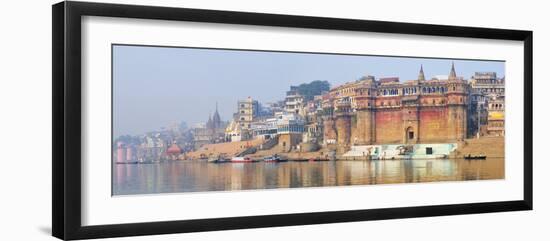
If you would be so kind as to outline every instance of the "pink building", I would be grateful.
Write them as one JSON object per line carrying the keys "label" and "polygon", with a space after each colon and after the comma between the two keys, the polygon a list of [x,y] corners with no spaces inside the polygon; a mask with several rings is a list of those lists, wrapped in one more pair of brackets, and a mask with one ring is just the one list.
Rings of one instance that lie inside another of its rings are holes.
{"label": "pink building", "polygon": [[126,146],[124,142],[119,141],[118,143],[117,141],[117,151],[116,162],[126,162],[126,156],[127,158],[126,151]]}
{"label": "pink building", "polygon": [[127,145],[126,152],[126,161],[128,161],[129,162],[134,160],[134,147],[131,145]]}

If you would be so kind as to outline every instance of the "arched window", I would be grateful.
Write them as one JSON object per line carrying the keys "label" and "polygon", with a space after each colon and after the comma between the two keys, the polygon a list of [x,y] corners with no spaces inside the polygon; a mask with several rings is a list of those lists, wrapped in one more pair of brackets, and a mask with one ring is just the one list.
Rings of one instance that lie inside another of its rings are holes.
{"label": "arched window", "polygon": [[426,88],[424,86],[422,89],[423,94],[424,93],[426,93]]}

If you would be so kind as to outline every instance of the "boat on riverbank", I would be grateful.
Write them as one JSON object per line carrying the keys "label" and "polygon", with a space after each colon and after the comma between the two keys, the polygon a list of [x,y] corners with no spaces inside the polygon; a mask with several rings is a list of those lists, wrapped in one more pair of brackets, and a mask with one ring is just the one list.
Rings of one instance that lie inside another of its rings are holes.
{"label": "boat on riverbank", "polygon": [[466,160],[484,160],[488,157],[485,155],[475,155],[467,154],[469,155],[465,155],[464,158]]}
{"label": "boat on riverbank", "polygon": [[263,157],[265,158],[261,159],[265,162],[284,162],[289,160],[283,158],[280,156],[276,154],[275,155]]}
{"label": "boat on riverbank", "polygon": [[256,161],[248,157],[233,157],[230,161],[234,163],[245,163],[254,162]]}
{"label": "boat on riverbank", "polygon": [[126,162],[115,162],[115,164],[120,164],[118,165],[125,164],[138,164],[138,162],[136,161],[128,161]]}
{"label": "boat on riverbank", "polygon": [[314,157],[312,158],[290,158],[289,161],[296,162],[312,162],[327,161],[331,161],[331,159],[330,158]]}
{"label": "boat on riverbank", "polygon": [[231,160],[221,155],[217,155],[219,156],[213,156],[208,159],[208,162],[211,163],[223,163],[230,162]]}

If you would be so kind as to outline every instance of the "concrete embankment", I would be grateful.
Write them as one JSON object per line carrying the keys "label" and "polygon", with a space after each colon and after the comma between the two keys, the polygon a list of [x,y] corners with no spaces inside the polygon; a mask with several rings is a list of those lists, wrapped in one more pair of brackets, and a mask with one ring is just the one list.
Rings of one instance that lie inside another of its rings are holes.
{"label": "concrete embankment", "polygon": [[[477,139],[469,139],[452,143],[427,143],[408,145],[410,146],[396,144],[385,144],[358,146],[352,146],[350,150],[337,156],[338,160],[356,160],[385,159],[389,160],[412,159],[436,159],[459,158],[463,158],[468,155],[475,156],[485,156],[488,158],[500,158],[504,157],[504,137],[484,137]],[[402,150],[404,149],[412,149],[410,150]]]}

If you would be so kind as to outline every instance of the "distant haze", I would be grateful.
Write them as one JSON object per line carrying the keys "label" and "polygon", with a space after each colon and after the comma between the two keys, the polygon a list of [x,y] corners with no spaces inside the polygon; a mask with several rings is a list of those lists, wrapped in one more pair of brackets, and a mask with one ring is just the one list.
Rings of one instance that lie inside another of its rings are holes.
{"label": "distant haze", "polygon": [[453,60],[445,59],[363,56],[297,53],[181,48],[115,45],[113,49],[113,121],[114,137],[127,134],[134,135],[141,134],[184,121],[190,126],[207,121],[209,114],[213,114],[217,103],[222,120],[228,121],[237,108],[237,100],[251,97],[263,103],[284,99],[285,93],[291,86],[318,80],[328,80],[332,87],[357,79],[365,75],[372,75],[377,78],[386,77],[399,77],[401,81],[416,79],[422,63],[427,80],[436,75],[448,75],[453,61],[458,75],[468,79],[476,72],[496,72],[498,77],[504,77],[505,62],[497,61]]}

